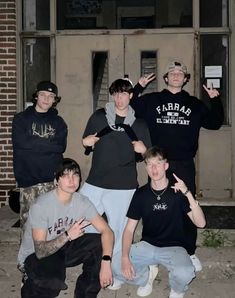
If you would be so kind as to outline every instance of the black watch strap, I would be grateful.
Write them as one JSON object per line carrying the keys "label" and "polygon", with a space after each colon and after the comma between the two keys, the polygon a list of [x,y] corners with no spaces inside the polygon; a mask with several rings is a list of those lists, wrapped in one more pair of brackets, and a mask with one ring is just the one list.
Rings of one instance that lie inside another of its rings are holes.
{"label": "black watch strap", "polygon": [[111,256],[107,255],[103,255],[102,258],[102,260],[106,261],[110,261],[111,263],[112,259]]}

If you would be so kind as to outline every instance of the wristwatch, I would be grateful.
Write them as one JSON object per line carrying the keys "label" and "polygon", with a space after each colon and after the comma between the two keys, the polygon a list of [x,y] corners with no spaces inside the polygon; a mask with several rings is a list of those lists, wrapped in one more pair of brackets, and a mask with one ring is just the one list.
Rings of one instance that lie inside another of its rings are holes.
{"label": "wristwatch", "polygon": [[110,261],[111,263],[112,259],[111,256],[107,255],[103,255],[102,258],[102,260],[106,261]]}

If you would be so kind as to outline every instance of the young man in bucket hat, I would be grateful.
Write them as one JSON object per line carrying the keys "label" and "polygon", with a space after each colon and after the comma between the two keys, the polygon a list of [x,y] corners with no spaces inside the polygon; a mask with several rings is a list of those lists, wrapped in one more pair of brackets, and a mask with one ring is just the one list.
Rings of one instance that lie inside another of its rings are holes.
{"label": "young man in bucket hat", "polygon": [[[145,119],[149,129],[152,143],[152,145],[156,145],[162,148],[167,152],[169,164],[169,168],[168,172],[169,178],[174,180],[172,173],[174,173],[182,179],[193,194],[196,195],[195,174],[195,167],[194,160],[198,147],[199,132],[201,127],[208,129],[216,130],[220,128],[223,123],[224,116],[223,107],[218,91],[211,86],[209,89],[204,84],[203,87],[209,98],[209,107],[205,103],[183,90],[184,85],[190,80],[190,75],[185,64],[178,60],[173,60],[167,66],[163,79],[168,87],[160,92],[155,92],[139,96],[150,82],[155,79],[155,74],[150,74],[140,78],[138,83],[134,88],[133,96],[130,104],[136,112],[136,117]],[[185,247],[191,257],[193,263],[196,271],[200,271],[202,268],[200,261],[195,254],[196,247],[197,229],[186,216],[185,223],[185,228],[188,232],[185,241]]]}
{"label": "young man in bucket hat", "polygon": [[21,226],[22,228],[27,218],[28,211],[31,204],[39,194],[42,194],[54,188],[53,182],[56,165],[62,160],[64,152],[66,148],[67,138],[67,126],[65,122],[59,115],[55,107],[61,98],[58,95],[58,89],[56,85],[49,81],[42,81],[38,83],[35,94],[32,97],[33,106],[28,107],[26,110],[15,115],[13,119],[12,129],[13,161],[14,173],[17,185],[20,189],[20,214]]}

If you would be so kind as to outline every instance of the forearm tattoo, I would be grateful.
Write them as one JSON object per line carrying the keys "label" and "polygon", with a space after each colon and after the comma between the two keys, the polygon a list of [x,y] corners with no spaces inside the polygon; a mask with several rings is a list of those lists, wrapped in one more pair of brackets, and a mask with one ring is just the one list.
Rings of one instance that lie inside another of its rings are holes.
{"label": "forearm tattoo", "polygon": [[48,241],[34,241],[35,252],[36,256],[40,259],[51,255],[58,251],[68,240],[67,236],[64,233],[52,240]]}

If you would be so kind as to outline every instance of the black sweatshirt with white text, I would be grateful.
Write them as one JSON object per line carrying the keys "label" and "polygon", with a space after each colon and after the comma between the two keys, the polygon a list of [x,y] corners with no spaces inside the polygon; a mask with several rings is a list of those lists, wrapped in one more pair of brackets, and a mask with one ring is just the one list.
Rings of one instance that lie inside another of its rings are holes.
{"label": "black sweatshirt with white text", "polygon": [[139,84],[137,84],[134,89],[133,97],[130,102],[130,104],[135,111],[136,118],[144,118],[149,128],[152,144],[162,148],[167,152],[169,160],[184,160],[191,159],[195,156],[198,146],[198,141],[200,129],[202,127],[208,129],[216,130],[220,128],[223,123],[224,117],[223,106],[221,100],[218,98],[214,98],[210,99],[210,108],[205,103],[183,90],[175,94],[166,89],[160,92],[151,93],[140,96],[138,95],[145,89]]}
{"label": "black sweatshirt with white text", "polygon": [[53,181],[55,171],[59,163],[61,163],[67,142],[67,126],[64,120],[58,115],[58,111],[54,108],[50,108],[47,113],[38,113],[33,105],[25,110],[15,115],[13,119],[12,128],[13,160],[14,170],[14,174],[19,187],[27,187],[41,183],[49,182]]}

